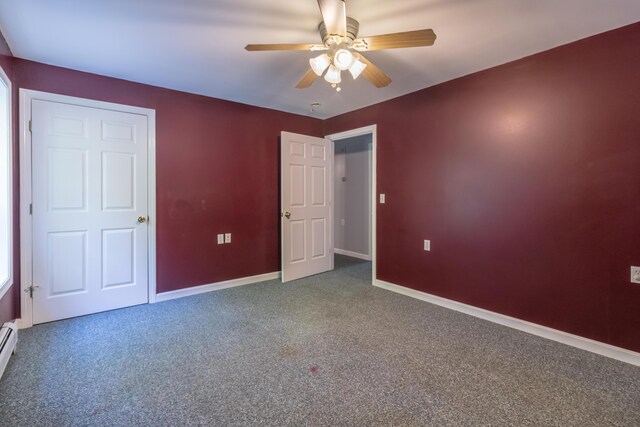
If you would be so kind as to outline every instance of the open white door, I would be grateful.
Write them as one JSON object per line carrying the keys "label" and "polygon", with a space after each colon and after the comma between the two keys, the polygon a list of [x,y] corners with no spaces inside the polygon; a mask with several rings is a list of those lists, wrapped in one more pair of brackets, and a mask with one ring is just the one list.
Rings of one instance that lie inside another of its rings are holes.
{"label": "open white door", "polygon": [[282,281],[284,282],[328,271],[333,269],[333,203],[332,198],[333,160],[333,144],[331,140],[286,132],[282,132],[281,137],[281,237]]}

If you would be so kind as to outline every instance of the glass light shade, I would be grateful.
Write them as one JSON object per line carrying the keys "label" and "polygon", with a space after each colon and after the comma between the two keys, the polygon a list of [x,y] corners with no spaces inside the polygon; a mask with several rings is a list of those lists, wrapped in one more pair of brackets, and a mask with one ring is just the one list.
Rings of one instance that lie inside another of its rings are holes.
{"label": "glass light shade", "polygon": [[339,84],[341,81],[341,73],[339,69],[335,66],[334,65],[330,65],[324,77],[325,80],[330,83],[335,84]]}
{"label": "glass light shade", "polygon": [[356,58],[349,69],[349,71],[355,80],[362,72],[366,67],[367,65],[358,59]]}
{"label": "glass light shade", "polygon": [[330,64],[330,59],[327,54],[323,54],[317,57],[313,58],[312,57],[309,61],[311,67],[315,74],[321,76],[324,71]]}
{"label": "glass light shade", "polygon": [[336,67],[341,71],[349,69],[352,64],[354,59],[353,54],[349,50],[345,49],[340,49],[335,52],[333,62]]}

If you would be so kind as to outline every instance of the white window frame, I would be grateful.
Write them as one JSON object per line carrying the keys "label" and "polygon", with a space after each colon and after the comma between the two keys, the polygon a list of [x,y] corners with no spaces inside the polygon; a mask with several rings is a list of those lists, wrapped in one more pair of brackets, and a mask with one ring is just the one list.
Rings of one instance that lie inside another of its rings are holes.
{"label": "white window frame", "polygon": [[[0,68],[0,83],[6,86],[7,96],[5,108],[7,113],[6,116],[7,121],[6,136],[6,147],[4,147],[0,141],[0,150],[5,151],[6,157],[7,174],[6,179],[7,189],[6,200],[0,200],[0,203],[6,204],[7,210],[6,224],[7,228],[7,279],[0,283],[0,299],[6,294],[13,284],[13,263],[14,259],[13,248],[13,217],[12,213],[13,209],[13,188],[12,184],[13,166],[13,149],[12,128],[13,124],[12,119],[12,89],[11,82],[1,66]],[[0,242],[3,246],[6,242]]]}

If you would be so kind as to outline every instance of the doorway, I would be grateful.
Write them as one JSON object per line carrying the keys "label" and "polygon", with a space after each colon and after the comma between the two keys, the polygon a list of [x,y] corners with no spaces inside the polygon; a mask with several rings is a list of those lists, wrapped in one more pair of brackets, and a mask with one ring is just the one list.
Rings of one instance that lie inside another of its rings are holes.
{"label": "doorway", "polygon": [[371,239],[371,205],[370,201],[371,193],[371,134],[363,135],[334,141],[335,145],[334,190],[334,253],[370,261],[371,257],[370,247]]}
{"label": "doorway", "polygon": [[376,281],[375,266],[376,171],[376,126],[374,125],[327,136],[334,142],[334,252],[336,259],[335,263],[336,267],[355,262],[371,261],[372,275],[372,283]]}

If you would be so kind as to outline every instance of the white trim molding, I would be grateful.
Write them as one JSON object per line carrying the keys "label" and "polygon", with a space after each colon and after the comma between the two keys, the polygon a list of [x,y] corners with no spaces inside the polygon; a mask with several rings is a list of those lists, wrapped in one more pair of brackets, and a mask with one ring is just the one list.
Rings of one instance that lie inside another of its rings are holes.
{"label": "white trim molding", "polygon": [[[333,141],[350,138],[358,136],[371,134],[371,232],[370,259],[372,263],[372,284],[376,284],[377,270],[377,264],[376,260],[377,248],[377,243],[376,239],[377,233],[377,124],[367,126],[325,136]],[[334,249],[334,253],[339,253]]]}
{"label": "white trim molding", "polygon": [[156,123],[155,110],[151,109],[81,98],[20,88],[19,93],[19,107],[20,191],[20,255],[21,277],[21,317],[18,324],[20,328],[27,328],[33,325],[32,301],[24,291],[32,284],[32,220],[29,209],[32,202],[31,134],[29,130],[29,122],[31,118],[31,106],[32,100],[41,100],[142,115],[146,116],[148,120],[148,218],[148,303],[156,302],[156,170]]}
{"label": "white trim molding", "polygon": [[278,280],[281,276],[281,272],[272,272],[263,274],[213,283],[160,293],[157,294],[156,298],[156,302],[161,302],[185,297],[235,287],[273,280]]}
{"label": "white trim molding", "polygon": [[364,260],[371,261],[371,256],[366,254],[351,251],[340,249],[334,248],[334,253]]}
{"label": "white trim molding", "polygon": [[607,344],[540,325],[451,300],[426,293],[380,280],[375,280],[374,286],[450,309],[505,326],[538,336],[587,351],[634,365],[640,367],[640,353]]}
{"label": "white trim molding", "polygon": [[0,81],[6,90],[6,102],[3,108],[6,109],[6,126],[4,138],[6,138],[6,147],[2,147],[3,153],[0,157],[3,157],[6,162],[5,178],[6,188],[2,190],[4,194],[6,189],[6,199],[2,201],[7,210],[4,220],[7,221],[2,225],[7,227],[5,241],[0,242],[5,247],[0,251],[6,259],[1,262],[7,262],[7,274],[5,279],[0,278],[0,300],[13,288],[14,282],[14,262],[16,254],[14,254],[14,240],[16,237],[14,231],[14,209],[16,201],[13,196],[14,193],[13,188],[14,163],[13,156],[14,152],[13,129],[13,94],[12,83],[2,67],[0,67]]}

